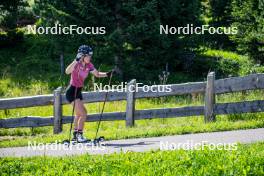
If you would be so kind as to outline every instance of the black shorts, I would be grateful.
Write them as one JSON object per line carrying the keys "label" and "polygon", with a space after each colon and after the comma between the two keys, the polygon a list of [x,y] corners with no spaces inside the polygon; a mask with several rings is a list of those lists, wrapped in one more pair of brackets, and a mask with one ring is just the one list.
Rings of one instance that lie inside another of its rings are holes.
{"label": "black shorts", "polygon": [[[83,99],[81,91],[82,89],[82,87],[78,87],[76,88],[75,86],[69,85],[66,90],[66,97],[67,101],[71,103],[72,102],[76,99],[80,99],[81,100]],[[76,98],[75,95],[75,88],[76,90]]]}

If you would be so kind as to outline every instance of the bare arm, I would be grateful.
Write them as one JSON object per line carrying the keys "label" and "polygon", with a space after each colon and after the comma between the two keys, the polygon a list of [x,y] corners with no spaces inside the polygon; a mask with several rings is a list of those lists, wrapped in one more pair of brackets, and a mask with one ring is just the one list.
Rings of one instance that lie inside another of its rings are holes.
{"label": "bare arm", "polygon": [[106,72],[100,72],[95,69],[94,70],[90,72],[96,77],[107,77],[107,76]]}
{"label": "bare arm", "polygon": [[68,66],[65,71],[66,74],[71,74],[74,69],[74,68],[77,63],[77,61],[75,60],[69,65]]}

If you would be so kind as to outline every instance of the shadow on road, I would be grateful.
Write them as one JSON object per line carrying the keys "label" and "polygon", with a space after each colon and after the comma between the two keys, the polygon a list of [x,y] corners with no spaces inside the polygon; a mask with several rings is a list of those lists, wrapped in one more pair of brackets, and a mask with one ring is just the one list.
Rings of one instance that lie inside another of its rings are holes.
{"label": "shadow on road", "polygon": [[149,142],[145,141],[145,142],[130,143],[105,143],[104,146],[109,147],[119,148],[120,147],[125,147],[138,146],[151,145],[157,142],[160,142],[158,141],[153,141]]}

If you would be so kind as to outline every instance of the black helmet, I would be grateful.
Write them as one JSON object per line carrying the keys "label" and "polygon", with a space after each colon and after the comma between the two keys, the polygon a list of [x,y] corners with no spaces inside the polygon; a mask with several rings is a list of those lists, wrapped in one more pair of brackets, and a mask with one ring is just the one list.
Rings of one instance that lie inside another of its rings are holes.
{"label": "black helmet", "polygon": [[93,51],[91,47],[86,45],[81,45],[78,49],[78,54],[85,55],[87,54],[88,55],[92,56],[93,55]]}

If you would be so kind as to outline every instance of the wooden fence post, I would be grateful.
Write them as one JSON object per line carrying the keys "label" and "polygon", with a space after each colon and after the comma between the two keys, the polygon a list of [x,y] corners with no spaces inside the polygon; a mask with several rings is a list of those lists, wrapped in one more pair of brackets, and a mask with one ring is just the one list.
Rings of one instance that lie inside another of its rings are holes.
{"label": "wooden fence post", "polygon": [[204,120],[206,122],[211,122],[216,120],[214,112],[215,98],[215,89],[214,84],[215,78],[215,74],[214,72],[210,72],[207,76],[207,81],[205,95],[205,106],[204,110],[205,115]]}
{"label": "wooden fence post", "polygon": [[135,98],[136,80],[134,79],[130,81],[127,85],[127,97],[126,114],[126,125],[127,127],[131,127],[134,126],[134,119],[135,103]]}
{"label": "wooden fence post", "polygon": [[61,76],[64,75],[65,71],[64,66],[64,56],[63,51],[60,55],[60,62],[61,72]]}
{"label": "wooden fence post", "polygon": [[63,88],[59,87],[55,90],[54,91],[54,101],[53,108],[54,124],[53,133],[56,134],[60,133],[61,131],[62,133],[62,100],[61,93],[62,89]]}

